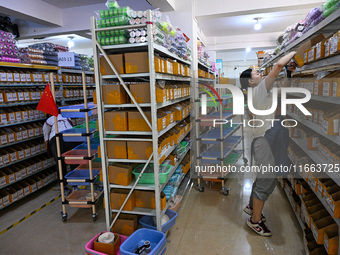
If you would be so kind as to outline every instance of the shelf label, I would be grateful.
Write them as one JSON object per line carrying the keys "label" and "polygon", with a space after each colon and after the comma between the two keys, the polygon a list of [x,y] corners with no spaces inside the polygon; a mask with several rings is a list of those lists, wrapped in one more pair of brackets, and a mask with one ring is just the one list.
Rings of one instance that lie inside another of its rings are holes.
{"label": "shelf label", "polygon": [[58,53],[58,66],[69,67],[75,66],[75,56],[74,52],[64,52],[62,53]]}

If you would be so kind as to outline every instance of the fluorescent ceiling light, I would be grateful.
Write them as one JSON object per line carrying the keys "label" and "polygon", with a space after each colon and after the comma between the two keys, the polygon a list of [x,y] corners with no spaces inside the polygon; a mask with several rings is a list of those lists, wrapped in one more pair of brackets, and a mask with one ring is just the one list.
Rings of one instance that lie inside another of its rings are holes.
{"label": "fluorescent ceiling light", "polygon": [[73,38],[75,37],[70,36],[69,38],[70,40],[68,42],[68,46],[71,50],[72,47],[74,47],[74,43]]}
{"label": "fluorescent ceiling light", "polygon": [[250,46],[249,48],[248,46],[246,49],[246,52],[250,52],[251,50]]}
{"label": "fluorescent ceiling light", "polygon": [[256,30],[260,30],[262,27],[262,26],[259,20],[262,18],[255,18],[256,22],[254,26],[255,31]]}

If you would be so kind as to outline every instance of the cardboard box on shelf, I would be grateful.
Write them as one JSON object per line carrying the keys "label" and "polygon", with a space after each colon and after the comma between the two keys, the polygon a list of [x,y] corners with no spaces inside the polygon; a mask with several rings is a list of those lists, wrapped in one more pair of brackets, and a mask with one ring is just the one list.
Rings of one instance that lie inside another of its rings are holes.
{"label": "cardboard box on shelf", "polygon": [[106,141],[107,154],[108,158],[119,159],[127,159],[127,142],[125,141]]}
{"label": "cardboard box on shelf", "polygon": [[[153,191],[143,191],[137,190],[136,192],[135,190],[136,196],[136,207],[152,209],[156,209],[155,198],[155,192]],[[161,210],[163,210],[166,206],[166,197],[164,193],[162,191],[161,193],[161,202],[160,200],[161,206]]]}
{"label": "cardboard box on shelf", "polygon": [[9,192],[8,194],[8,192],[4,190],[0,190],[0,202],[2,199],[2,207],[4,207],[10,204]]}
{"label": "cardboard box on shelf", "polygon": [[127,141],[127,147],[128,155],[128,159],[139,159],[146,160],[149,158],[153,151],[153,147],[152,142],[142,141]]}
{"label": "cardboard box on shelf", "polygon": [[[150,83],[140,83],[136,84],[130,84],[130,90],[132,94],[139,104],[140,103],[149,103],[151,102],[150,95]],[[132,100],[131,101],[132,103]]]}
{"label": "cardboard box on shelf", "polygon": [[331,216],[327,216],[327,217],[320,219],[314,222],[314,221],[312,222],[311,229],[313,233],[313,235],[315,239],[318,244],[323,244],[324,240],[324,233],[326,228],[328,229],[332,229],[336,227],[338,230],[338,226],[337,225]]}
{"label": "cardboard box on shelf", "polygon": [[339,254],[338,253],[339,235],[339,234],[336,223],[335,226],[332,226],[332,225],[326,228],[324,232],[324,246],[328,254],[333,255]]}
{"label": "cardboard box on shelf", "polygon": [[300,67],[304,65],[304,54],[305,50],[309,49],[310,48],[314,45],[315,45],[319,42],[320,42],[325,39],[325,36],[322,34],[320,34],[318,35],[304,43],[296,50],[297,52],[297,53],[294,58],[295,59],[297,63]]}
{"label": "cardboard box on shelf", "polygon": [[[123,204],[126,199],[128,194],[131,191],[124,189],[112,189],[110,193],[111,208],[115,210],[119,210]],[[127,202],[123,208],[124,211],[132,211],[136,206],[136,199],[135,194],[136,196],[136,191],[134,191],[129,198]]]}
{"label": "cardboard box on shelf", "polygon": [[[139,111],[129,111],[128,114],[128,130],[131,131],[151,131],[151,129]],[[144,112],[145,115],[151,124],[151,113],[149,112]]]}
{"label": "cardboard box on shelf", "polygon": [[145,73],[149,72],[148,52],[137,52],[135,53],[126,53],[124,54],[125,64],[125,70],[127,74],[132,73]]}
{"label": "cardboard box on shelf", "polygon": [[315,51],[316,47],[314,46],[312,47],[310,47],[312,48],[308,50],[308,62],[313,62],[315,59]]}
{"label": "cardboard box on shelf", "polygon": [[157,128],[158,132],[166,128],[169,122],[168,120],[167,122],[167,114],[160,110],[158,110],[157,113]]}
{"label": "cardboard box on shelf", "polygon": [[322,126],[323,131],[328,135],[337,135],[339,134],[339,130],[340,114],[338,111],[334,111],[323,116],[323,120],[324,119],[321,124]]}
{"label": "cardboard box on shelf", "polygon": [[[120,245],[121,240],[120,239],[120,235],[114,234],[114,240],[115,240],[113,244],[111,243],[103,243],[98,241],[98,237],[94,242],[94,250],[99,252],[102,253],[110,255],[115,255],[118,253]],[[104,233],[103,231],[102,233]]]}
{"label": "cardboard box on shelf", "polygon": [[[124,74],[125,72],[124,67],[123,54],[116,54],[114,55],[108,55],[108,57],[115,68],[119,74]],[[104,56],[100,57],[100,70],[102,75],[115,75],[109,64],[106,60]]]}
{"label": "cardboard box on shelf", "polygon": [[34,175],[30,178],[32,179],[36,182],[37,188],[37,189],[41,189],[43,186],[42,180],[39,176],[35,175]]}
{"label": "cardboard box on shelf", "polygon": [[323,41],[317,43],[315,46],[316,46],[315,51],[315,60],[317,60],[321,58],[325,57],[325,46],[324,44],[325,40],[321,40]]}
{"label": "cardboard box on shelf", "polygon": [[127,186],[127,185],[131,184],[133,177],[132,175],[133,165],[123,164],[117,163],[113,163],[108,166],[108,175],[109,183],[113,183],[114,184]]}
{"label": "cardboard box on shelf", "polygon": [[4,173],[0,170],[0,187],[7,185],[6,184],[6,174]]}
{"label": "cardboard box on shelf", "polygon": [[154,57],[154,61],[155,71],[157,73],[164,73],[164,65],[162,59],[158,56],[155,55]]}
{"label": "cardboard box on shelf", "polygon": [[5,165],[10,163],[10,157],[9,153],[10,154],[7,150],[7,148],[5,149],[0,149],[0,154],[2,157],[3,164]]}
{"label": "cardboard box on shelf", "polygon": [[24,197],[24,191],[22,186],[17,183],[14,184],[10,186],[15,189],[17,193],[18,199],[20,199]]}
{"label": "cardboard box on shelf", "polygon": [[156,99],[157,103],[163,103],[167,101],[167,91],[166,89],[161,87],[161,86],[157,84],[156,87]]}
{"label": "cardboard box on shelf", "polygon": [[128,102],[127,97],[126,91],[122,85],[103,85],[102,88],[102,92],[104,104],[124,104]]}
{"label": "cardboard box on shelf", "polygon": [[173,63],[174,61],[170,59],[163,60],[165,61],[165,73],[169,74],[173,74]]}
{"label": "cardboard box on shelf", "polygon": [[32,193],[36,191],[37,191],[37,184],[35,180],[30,177],[31,178],[26,178],[25,180],[30,186],[29,185],[30,189],[30,193]]}
{"label": "cardboard box on shelf", "polygon": [[340,50],[340,31],[338,31],[332,36],[332,40],[330,40],[330,55],[337,54]]}
{"label": "cardboard box on shelf", "polygon": [[340,72],[335,72],[337,73],[334,73],[333,79],[332,83],[333,81],[333,87],[332,85],[333,90],[332,92],[332,96],[336,97],[340,97]]}
{"label": "cardboard box on shelf", "polygon": [[125,111],[109,111],[104,113],[104,124],[106,131],[128,131],[128,119],[127,112]]}
{"label": "cardboard box on shelf", "polygon": [[177,62],[173,62],[173,74],[178,75],[182,75],[182,64],[181,64]]}
{"label": "cardboard box on shelf", "polygon": [[[138,220],[137,215],[121,214],[120,214],[118,218],[112,228],[112,232],[127,236],[129,236],[138,229]],[[113,220],[114,219],[116,215],[114,212],[112,215]]]}
{"label": "cardboard box on shelf", "polygon": [[18,195],[17,191],[14,188],[10,186],[11,187],[7,187],[6,190],[6,191],[9,195],[9,199],[10,203],[13,203],[17,201],[18,199]]}
{"label": "cardboard box on shelf", "polygon": [[28,196],[26,195],[30,194],[30,184],[24,180],[20,181],[18,184],[22,187],[23,187],[24,196]]}

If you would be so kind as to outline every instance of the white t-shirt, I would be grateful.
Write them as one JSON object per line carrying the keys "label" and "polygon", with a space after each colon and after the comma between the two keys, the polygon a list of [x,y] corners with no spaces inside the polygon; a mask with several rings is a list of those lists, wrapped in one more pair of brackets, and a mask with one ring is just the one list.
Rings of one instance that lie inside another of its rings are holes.
{"label": "white t-shirt", "polygon": [[[272,91],[271,89],[268,93],[265,83],[265,79],[263,79],[259,84],[259,85],[254,88],[253,89],[253,105],[255,109],[260,110],[267,110],[271,108],[272,104]],[[271,128],[272,126],[272,122],[267,120],[270,119],[274,119],[275,117],[275,110],[272,114],[266,115],[254,115],[254,119],[262,120],[264,124],[262,127],[255,127],[253,128],[253,132],[254,138],[260,137],[265,135],[265,132]],[[260,121],[256,121],[251,124],[255,126],[260,125]]]}
{"label": "white t-shirt", "polygon": [[[47,141],[52,139],[55,135],[55,123],[54,116],[50,116],[46,121],[43,126],[44,140]],[[57,118],[58,120],[58,131],[59,133],[62,131],[73,128],[70,122],[67,118],[62,117],[60,113]]]}

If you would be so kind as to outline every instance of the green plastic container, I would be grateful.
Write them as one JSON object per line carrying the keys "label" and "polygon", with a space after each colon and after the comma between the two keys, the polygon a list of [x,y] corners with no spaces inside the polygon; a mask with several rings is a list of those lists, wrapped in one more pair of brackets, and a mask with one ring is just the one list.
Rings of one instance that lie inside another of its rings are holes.
{"label": "green plastic container", "polygon": [[[148,173],[144,172],[139,182],[141,184],[154,184],[154,173]],[[171,170],[172,166],[172,165],[171,165],[164,164],[160,165],[167,168],[167,171],[163,173],[159,173],[159,183],[162,184],[166,182],[168,178],[168,176]],[[139,165],[134,169],[132,173],[134,174],[136,179],[137,179],[144,166],[144,164],[140,164],[142,165]],[[153,168],[153,164],[148,165]]]}
{"label": "green plastic container", "polygon": [[224,164],[228,164],[231,165],[235,164],[236,161],[240,155],[241,154],[236,153],[232,153],[224,160]]}

